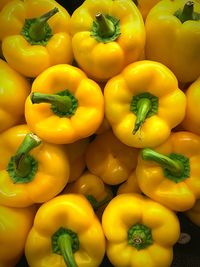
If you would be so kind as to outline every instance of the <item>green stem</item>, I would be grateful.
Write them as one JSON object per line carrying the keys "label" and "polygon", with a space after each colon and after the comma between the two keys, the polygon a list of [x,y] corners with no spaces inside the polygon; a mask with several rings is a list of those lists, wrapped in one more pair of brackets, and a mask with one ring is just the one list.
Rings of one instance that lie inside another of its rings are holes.
{"label": "green stem", "polygon": [[23,141],[19,147],[16,153],[13,158],[16,171],[16,175],[20,177],[26,177],[30,173],[32,169],[32,165],[30,161],[27,157],[29,152],[34,148],[38,146],[41,142],[41,139],[35,135],[31,133],[30,133],[26,135]]}
{"label": "green stem", "polygon": [[153,244],[153,240],[151,232],[151,229],[146,226],[142,224],[134,224],[136,225],[132,225],[128,230],[128,245],[135,247],[138,250],[144,249],[152,244]]}
{"label": "green stem", "polygon": [[58,8],[55,7],[55,8],[46,13],[39,17],[35,19],[35,20],[31,25],[29,29],[29,35],[32,40],[37,41],[41,41],[45,38],[46,34],[46,24],[49,19],[59,11]]}
{"label": "green stem", "polygon": [[49,103],[55,106],[60,112],[64,112],[72,107],[72,102],[70,97],[68,96],[63,96],[56,94],[47,94],[35,92],[31,94],[31,100],[33,104],[45,103]]}
{"label": "green stem", "polygon": [[142,158],[145,160],[150,160],[155,162],[159,164],[162,168],[166,169],[174,176],[178,177],[182,175],[184,171],[184,167],[181,161],[171,159],[170,157],[164,155],[157,152],[153,150],[148,148],[144,148],[141,152]]}
{"label": "green stem", "polygon": [[110,201],[110,197],[108,196],[106,196],[103,200],[99,201],[98,201],[91,195],[86,195],[86,197],[91,204],[93,208],[95,211],[97,210],[102,206]]}
{"label": "green stem", "polygon": [[147,98],[142,98],[138,101],[137,106],[137,110],[138,108],[135,124],[135,126],[132,133],[135,134],[136,134],[136,133],[142,125],[144,122],[150,109],[151,109],[151,100]]}
{"label": "green stem", "polygon": [[192,1],[187,1],[183,8],[184,9],[179,9],[173,14],[183,23],[189,20],[199,21],[200,19],[200,14],[196,12],[194,12],[194,2]]}
{"label": "green stem", "polygon": [[75,261],[74,256],[72,249],[72,240],[69,234],[63,234],[59,236],[58,241],[58,246],[61,252],[61,254],[63,257],[67,267],[78,267],[78,266]]}
{"label": "green stem", "polygon": [[113,36],[115,32],[115,27],[112,21],[105,17],[105,15],[99,12],[100,13],[97,13],[95,17],[96,17],[96,22],[98,26],[98,32],[99,36],[102,36],[100,37],[105,38]]}

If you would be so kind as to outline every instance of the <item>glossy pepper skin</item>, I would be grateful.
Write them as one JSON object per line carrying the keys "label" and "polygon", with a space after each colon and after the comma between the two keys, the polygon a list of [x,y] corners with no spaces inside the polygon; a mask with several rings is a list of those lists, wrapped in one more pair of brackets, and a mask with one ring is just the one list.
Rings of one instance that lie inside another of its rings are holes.
{"label": "glossy pepper skin", "polygon": [[[0,136],[0,159],[0,205],[3,205],[13,207],[26,207],[36,203],[42,203],[52,198],[62,191],[68,182],[69,174],[69,164],[67,156],[63,149],[59,146],[43,142],[36,136],[30,133],[30,129],[25,125],[18,125],[3,132]],[[27,141],[27,137],[29,138],[25,145],[23,140]]]}
{"label": "glossy pepper skin", "polygon": [[200,227],[200,200],[198,199],[193,207],[189,210],[185,212],[185,214],[193,223],[199,227]]}
{"label": "glossy pepper skin", "polygon": [[[30,77],[35,77],[50,66],[63,63],[71,63],[73,58],[71,43],[71,38],[69,34],[69,22],[70,16],[66,10],[54,0],[28,0],[24,1],[16,0],[11,2],[4,8],[0,14],[0,23],[1,27],[0,32],[0,40],[2,40],[2,49],[4,57],[10,66],[25,76]],[[33,19],[37,18],[40,20],[33,21]]]}
{"label": "glossy pepper skin", "polygon": [[186,131],[190,131],[196,134],[200,135],[200,119],[199,121],[200,108],[199,101],[198,101],[200,97],[200,76],[196,81],[192,83],[186,91],[185,93],[187,101],[186,110],[185,116],[183,121],[182,121],[181,125]]}
{"label": "glossy pepper skin", "polygon": [[25,252],[26,258],[30,267],[48,267],[53,265],[55,267],[98,267],[103,259],[105,251],[105,239],[101,225],[91,206],[84,196],[77,194],[65,194],[57,197],[42,205],[39,209],[35,217],[34,224],[28,236],[25,248]]}
{"label": "glossy pepper skin", "polygon": [[111,189],[106,185],[103,182],[99,177],[89,172],[90,171],[85,171],[76,181],[66,186],[62,193],[66,194],[71,193],[83,194],[89,201],[97,215],[100,215],[97,217],[101,218],[102,213],[106,206],[112,198],[113,196]]}
{"label": "glossy pepper skin", "polygon": [[86,165],[90,172],[98,176],[107,184],[112,185],[116,185],[121,183],[128,179],[129,174],[136,168],[137,163],[138,149],[127,146],[119,141],[115,136],[111,130],[106,132],[99,135],[88,145],[85,156],[86,160]]}
{"label": "glossy pepper skin", "polygon": [[200,198],[200,171],[199,167],[200,155],[200,136],[194,134],[190,132],[186,132],[178,132],[172,133],[170,137],[161,145],[157,147],[153,150],[148,148],[141,150],[141,153],[138,159],[138,164],[136,169],[136,173],[139,186],[142,192],[154,200],[157,201],[171,209],[177,211],[185,211],[192,208],[195,203],[196,199]]}
{"label": "glossy pepper skin", "polygon": [[107,246],[106,253],[111,263],[116,267],[139,267],[143,266],[154,267],[170,267],[173,259],[173,246],[178,240],[180,233],[180,228],[178,219],[172,211],[148,198],[142,196],[138,194],[121,194],[112,199],[104,211],[102,221],[103,230],[107,240]]}
{"label": "glossy pepper skin", "polygon": [[112,127],[113,132],[120,141],[128,146],[141,148],[144,147],[154,147],[164,142],[169,137],[171,130],[183,120],[185,114],[186,98],[183,92],[178,87],[178,83],[176,78],[168,68],[162,64],[152,61],[144,60],[129,65],[118,75],[109,80],[106,85],[104,90],[105,106],[105,115]]}
{"label": "glossy pepper skin", "polygon": [[118,187],[117,194],[130,193],[141,193],[141,191],[138,184],[137,177],[135,171],[134,171],[129,175],[128,179],[124,182]]}
{"label": "glossy pepper skin", "polygon": [[128,64],[139,59],[141,53],[144,47],[145,37],[144,24],[140,13],[132,1],[114,0],[102,0],[101,2],[93,0],[86,0],[80,7],[75,10],[70,19],[70,29],[72,36],[72,45],[74,56],[78,64],[92,79],[100,81],[105,81],[117,74]]}
{"label": "glossy pepper skin", "polygon": [[73,182],[79,178],[82,174],[84,171],[86,167],[85,156],[85,152],[87,147],[89,143],[89,138],[84,138],[70,144],[64,145],[68,156],[70,168],[69,183]]}
{"label": "glossy pepper skin", "polygon": [[173,1],[167,0],[159,2],[156,6],[152,8],[148,15],[145,23],[145,27],[147,36],[146,38],[145,53],[147,59],[154,60],[162,63],[171,69],[179,81],[184,83],[195,81],[200,75],[200,55],[199,51],[200,41],[200,3],[197,1],[191,1],[175,0]]}
{"label": "glossy pepper skin", "polygon": [[1,94],[0,101],[0,132],[1,132],[21,122],[22,117],[24,116],[24,111],[25,101],[29,94],[31,89],[31,86],[28,81],[14,70],[4,61],[0,59],[0,91],[1,89],[0,96]]}
{"label": "glossy pepper skin", "polygon": [[26,208],[14,208],[2,206],[0,204],[0,267],[14,267],[20,259],[24,251],[25,244],[28,233],[32,226],[36,210],[34,206]]}
{"label": "glossy pepper skin", "polygon": [[25,115],[27,123],[32,131],[45,141],[58,144],[67,144],[72,143],[80,139],[88,137],[96,131],[102,122],[104,114],[104,98],[101,89],[97,83],[87,77],[83,71],[76,67],[66,64],[60,64],[49,68],[39,75],[34,81],[32,85],[32,92],[25,102]]}

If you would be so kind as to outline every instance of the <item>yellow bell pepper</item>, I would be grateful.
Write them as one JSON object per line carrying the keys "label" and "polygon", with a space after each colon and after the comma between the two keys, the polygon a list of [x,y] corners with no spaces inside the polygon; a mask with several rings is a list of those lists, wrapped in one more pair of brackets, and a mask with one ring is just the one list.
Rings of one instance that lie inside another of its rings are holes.
{"label": "yellow bell pepper", "polygon": [[47,202],[40,207],[35,217],[34,224],[28,236],[25,248],[25,252],[26,258],[30,267],[80,267],[98,267],[103,259],[105,252],[105,239],[101,225],[90,204],[84,196],[76,194],[67,194],[65,195],[61,195]]}
{"label": "yellow bell pepper", "polygon": [[69,24],[70,16],[66,10],[54,0],[28,0],[24,1],[18,0],[14,0],[7,4],[4,9],[0,13],[0,39],[2,42],[2,47],[3,55],[10,66],[25,76],[30,77],[35,77],[50,66],[63,63],[71,63],[73,58],[71,43],[71,38],[69,32]]}
{"label": "yellow bell pepper", "polygon": [[0,267],[14,267],[20,259],[24,251],[25,243],[28,233],[32,226],[35,213],[35,207],[33,206],[26,208],[13,208],[2,206],[0,204]]}
{"label": "yellow bell pepper", "polygon": [[138,184],[137,177],[135,171],[133,171],[129,176],[127,180],[118,187],[117,194],[130,193],[141,193],[141,191]]}
{"label": "yellow bell pepper", "polygon": [[36,203],[41,203],[49,200],[61,192],[67,184],[69,176],[69,165],[67,156],[62,147],[55,145],[43,142],[35,135],[31,133],[27,125],[18,125],[3,132],[0,136],[0,183],[0,205],[15,207],[26,207]]}
{"label": "yellow bell pepper", "polygon": [[145,24],[147,38],[146,36],[145,54],[147,59],[154,60],[162,63],[171,69],[181,83],[194,82],[200,75],[200,55],[199,51],[200,43],[200,3],[196,1],[170,0],[166,0],[164,1],[160,1],[156,6],[152,8],[148,15]]}
{"label": "yellow bell pepper", "polygon": [[200,76],[194,83],[193,82],[185,92],[187,101],[186,109],[186,113],[184,119],[181,124],[182,127],[186,130],[200,135],[200,119],[199,121],[200,108],[199,101],[198,101],[200,98]]}
{"label": "yellow bell pepper", "polygon": [[113,196],[112,191],[108,186],[103,183],[103,182],[98,176],[94,175],[88,171],[86,171],[73,183],[67,185],[63,191],[62,193],[64,194],[73,193],[82,194],[88,199],[92,206],[94,210],[97,214],[99,218],[100,218],[103,212],[103,211]]}
{"label": "yellow bell pepper", "polygon": [[31,130],[44,140],[51,143],[62,144],[67,144],[72,143],[80,139],[88,137],[93,134],[94,134],[102,122],[104,114],[104,99],[103,94],[98,84],[92,80],[87,78],[83,71],[73,66],[66,64],[60,64],[49,68],[39,75],[34,81],[32,85],[32,92],[25,102],[25,115],[27,123]]}
{"label": "yellow bell pepper", "polygon": [[185,215],[196,225],[200,227],[200,199],[198,199],[193,207],[189,210],[185,212]]}
{"label": "yellow bell pepper", "polygon": [[107,245],[106,252],[109,259],[112,264],[117,267],[164,267],[170,267],[173,259],[173,246],[178,240],[180,233],[180,227],[178,219],[175,213],[160,204],[138,194],[120,194],[111,200],[103,213],[102,222],[103,229],[107,240]]}
{"label": "yellow bell pepper", "polygon": [[25,101],[29,94],[31,89],[31,86],[26,79],[19,74],[14,70],[4,61],[0,59],[0,96],[1,94],[0,101],[0,132],[1,132],[19,123],[24,115],[24,109]]}
{"label": "yellow bell pepper", "polygon": [[190,132],[175,132],[161,145],[153,150],[154,149],[145,148],[141,150],[141,154],[138,159],[138,164],[136,169],[136,173],[139,186],[142,192],[154,200],[157,201],[171,209],[177,211],[185,211],[191,208],[195,204],[196,199],[200,198],[200,170],[199,166],[200,158],[200,137]]}
{"label": "yellow bell pepper", "polygon": [[85,156],[86,160],[86,164],[89,171],[95,175],[100,177],[106,184],[112,185],[116,185],[121,183],[128,179],[129,174],[136,168],[137,163],[138,149],[126,146],[122,143],[116,138],[111,130],[97,136],[87,147]]}
{"label": "yellow bell pepper", "polygon": [[85,156],[85,152],[87,147],[89,143],[89,138],[83,138],[85,139],[81,139],[75,142],[70,144],[64,145],[68,156],[70,168],[70,173],[68,182],[70,183],[75,181],[76,180],[81,176],[84,171],[86,167]]}
{"label": "yellow bell pepper", "polygon": [[133,0],[134,4],[135,3],[139,10],[142,15],[142,16],[144,20],[144,22],[150,10],[160,1],[162,0]]}
{"label": "yellow bell pepper", "polygon": [[184,119],[186,104],[186,98],[183,92],[178,87],[178,83],[176,78],[168,68],[162,64],[152,61],[144,60],[129,65],[118,75],[109,80],[106,85],[104,90],[105,104],[105,111],[106,117],[111,125],[114,133],[121,142],[129,146],[141,148],[144,147],[154,147],[159,145],[165,141],[169,136],[172,128],[179,124]]}
{"label": "yellow bell pepper", "polygon": [[74,54],[74,56],[79,66],[94,80],[103,81],[107,80],[120,72],[129,63],[137,61],[144,47],[145,41],[145,35],[144,24],[140,12],[131,0],[114,0],[116,1],[108,0],[97,1],[91,0],[86,0],[80,7],[75,10],[70,19],[70,29],[72,36],[72,47]]}

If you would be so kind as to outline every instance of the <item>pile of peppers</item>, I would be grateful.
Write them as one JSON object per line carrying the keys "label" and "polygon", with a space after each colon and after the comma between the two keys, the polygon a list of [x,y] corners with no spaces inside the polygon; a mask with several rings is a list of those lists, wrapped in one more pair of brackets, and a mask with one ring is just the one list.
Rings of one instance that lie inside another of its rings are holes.
{"label": "pile of peppers", "polygon": [[69,7],[68,1],[42,0],[0,0],[0,267],[15,267],[23,257],[25,266],[34,267],[92,267],[105,266],[104,259],[115,267],[170,267],[174,259],[173,248],[178,241],[181,233],[178,214],[182,212],[195,226],[200,227],[200,89],[200,0],[87,0],[74,4],[73,12]]}

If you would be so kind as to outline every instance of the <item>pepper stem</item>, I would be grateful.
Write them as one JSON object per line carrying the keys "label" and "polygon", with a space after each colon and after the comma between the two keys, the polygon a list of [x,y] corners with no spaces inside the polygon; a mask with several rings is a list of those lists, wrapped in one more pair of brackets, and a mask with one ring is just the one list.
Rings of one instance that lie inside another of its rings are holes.
{"label": "pepper stem", "polygon": [[135,134],[136,134],[136,133],[140,128],[144,122],[150,109],[151,109],[151,100],[147,98],[142,98],[138,101],[137,106],[137,114],[134,128],[132,133]]}
{"label": "pepper stem", "polygon": [[135,247],[138,250],[144,249],[152,244],[153,244],[153,240],[151,232],[151,231],[152,230],[145,225],[141,224],[134,224],[136,225],[132,225],[128,230],[128,245]]}
{"label": "pepper stem", "polygon": [[29,29],[29,35],[32,40],[37,41],[41,41],[45,38],[46,34],[46,28],[45,26],[48,20],[59,11],[58,8],[55,7],[55,8],[46,13],[39,17],[35,19],[35,20],[31,25]]}
{"label": "pepper stem", "polygon": [[183,8],[184,9],[179,9],[173,14],[183,23],[189,20],[200,20],[200,14],[196,12],[194,12],[194,2],[192,1],[187,1]]}
{"label": "pepper stem", "polygon": [[109,202],[110,198],[111,197],[107,196],[103,199],[104,200],[98,201],[91,195],[86,195],[86,197],[92,206],[94,210],[95,211],[99,209],[97,208],[99,208],[105,204]]}
{"label": "pepper stem", "polygon": [[181,161],[172,159],[168,156],[166,156],[157,152],[153,150],[148,148],[144,148],[141,152],[142,158],[145,160],[150,160],[155,162],[159,164],[162,168],[166,169],[174,176],[178,177],[182,175],[184,171],[184,167]]}
{"label": "pepper stem", "polygon": [[65,262],[67,267],[78,267],[77,263],[75,262],[74,255],[72,249],[72,240],[69,234],[63,234],[59,236],[58,241],[58,246],[60,250]]}
{"label": "pepper stem", "polygon": [[98,26],[98,32],[99,36],[101,36],[103,38],[111,37],[115,32],[115,27],[113,23],[110,19],[106,18],[107,17],[103,14],[99,12],[100,13],[97,13],[95,17],[96,17],[96,22]]}
{"label": "pepper stem", "polygon": [[13,156],[16,174],[16,175],[20,177],[26,177],[30,173],[32,169],[32,165],[31,161],[27,158],[28,153],[34,148],[38,146],[41,142],[41,139],[32,133],[30,133],[26,135],[23,141],[19,147],[14,157]]}
{"label": "pepper stem", "polygon": [[30,97],[33,104],[45,103],[49,103],[56,107],[56,109],[60,112],[65,112],[69,110],[72,106],[72,101],[70,97],[66,95],[64,96],[56,94],[47,94],[35,92],[33,93],[32,93]]}

